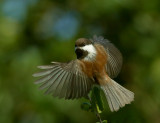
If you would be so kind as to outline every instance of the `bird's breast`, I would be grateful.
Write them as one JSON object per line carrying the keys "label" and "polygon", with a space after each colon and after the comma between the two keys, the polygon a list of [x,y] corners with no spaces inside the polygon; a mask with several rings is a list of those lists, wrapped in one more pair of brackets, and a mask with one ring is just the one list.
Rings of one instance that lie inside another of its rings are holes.
{"label": "bird's breast", "polygon": [[103,76],[107,75],[106,74],[105,66],[107,62],[107,55],[104,48],[100,45],[99,44],[95,45],[95,46],[97,53],[94,61],[79,60],[81,61],[81,66],[82,70],[88,77],[92,77],[97,78]]}

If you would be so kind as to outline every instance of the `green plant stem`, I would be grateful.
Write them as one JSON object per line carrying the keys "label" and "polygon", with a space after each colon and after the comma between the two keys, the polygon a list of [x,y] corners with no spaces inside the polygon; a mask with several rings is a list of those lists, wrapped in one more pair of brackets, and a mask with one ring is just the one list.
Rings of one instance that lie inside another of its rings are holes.
{"label": "green plant stem", "polygon": [[[95,112],[96,116],[100,123],[103,123],[100,115],[98,112],[97,107],[94,108],[96,109]],[[90,97],[88,95],[88,98],[92,106],[92,101]]]}

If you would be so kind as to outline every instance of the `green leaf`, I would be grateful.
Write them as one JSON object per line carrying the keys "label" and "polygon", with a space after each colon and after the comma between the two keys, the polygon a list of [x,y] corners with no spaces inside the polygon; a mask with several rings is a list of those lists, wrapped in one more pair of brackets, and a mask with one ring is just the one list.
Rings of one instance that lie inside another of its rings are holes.
{"label": "green leaf", "polygon": [[102,123],[107,123],[107,120],[103,120]]}
{"label": "green leaf", "polygon": [[100,113],[104,110],[102,98],[100,94],[100,89],[99,88],[95,86],[96,87],[93,87],[91,95],[92,102],[92,106],[96,108],[97,108],[98,113]]}
{"label": "green leaf", "polygon": [[81,105],[81,109],[87,111],[89,111],[91,108],[91,104],[87,102],[83,102]]}
{"label": "green leaf", "polygon": [[[107,120],[103,120],[102,123],[107,123]],[[101,122],[97,122],[95,123],[99,123]]]}
{"label": "green leaf", "polygon": [[92,105],[93,110],[96,109],[97,105],[96,107],[96,99],[93,91],[92,89],[91,98],[92,103],[91,101]]}
{"label": "green leaf", "polygon": [[98,105],[96,105],[97,107],[97,111],[98,113],[102,113],[102,111],[100,110]]}

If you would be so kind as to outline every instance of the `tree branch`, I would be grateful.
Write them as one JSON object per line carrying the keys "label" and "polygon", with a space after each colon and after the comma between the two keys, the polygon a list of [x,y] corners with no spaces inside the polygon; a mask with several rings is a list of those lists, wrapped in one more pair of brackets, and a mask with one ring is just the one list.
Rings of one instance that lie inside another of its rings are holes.
{"label": "tree branch", "polygon": [[[96,116],[100,123],[103,123],[100,115],[98,112],[97,107],[94,108],[97,110],[94,111],[96,115]],[[88,94],[88,98],[92,106],[92,103],[93,105],[92,100],[89,96]]]}

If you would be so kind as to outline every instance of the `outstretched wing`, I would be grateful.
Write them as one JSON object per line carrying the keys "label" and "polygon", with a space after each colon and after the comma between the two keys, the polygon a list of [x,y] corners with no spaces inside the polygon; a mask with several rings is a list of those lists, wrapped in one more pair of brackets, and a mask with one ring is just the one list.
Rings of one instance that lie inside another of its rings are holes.
{"label": "outstretched wing", "polygon": [[43,71],[38,73],[33,74],[34,77],[43,77],[38,80],[34,82],[37,84],[41,84],[40,89],[44,89],[47,88],[45,94],[52,94],[53,96],[57,96],[60,98],[70,99],[79,98],[85,96],[89,93],[90,90],[92,85],[93,85],[94,81],[93,79],[88,77],[81,71],[80,62],[79,60],[74,60],[67,63],[52,62],[52,65],[38,66],[38,68],[43,69]]}
{"label": "outstretched wing", "polygon": [[119,50],[111,43],[106,39],[105,39],[101,36],[97,37],[95,34],[93,37],[93,39],[90,39],[94,42],[92,43],[97,43],[103,45],[103,47],[104,47],[106,51],[108,56],[108,60],[106,66],[106,70],[108,74],[111,78],[115,78],[119,73],[121,69],[122,65],[122,63],[123,59],[121,54]]}

